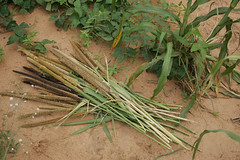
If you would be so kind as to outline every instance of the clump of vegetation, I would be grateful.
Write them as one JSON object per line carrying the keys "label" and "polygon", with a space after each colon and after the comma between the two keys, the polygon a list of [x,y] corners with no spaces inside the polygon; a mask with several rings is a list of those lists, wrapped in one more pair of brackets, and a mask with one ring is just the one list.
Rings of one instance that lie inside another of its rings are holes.
{"label": "clump of vegetation", "polygon": [[[230,96],[239,98],[240,96],[237,92],[231,89],[231,79],[234,79],[238,83],[240,83],[240,70],[235,67],[240,63],[240,56],[238,53],[230,54],[228,51],[228,43],[232,36],[233,32],[231,28],[234,23],[239,23],[240,19],[234,20],[229,17],[229,15],[235,8],[239,1],[240,0],[232,0],[232,1],[229,7],[222,7],[214,9],[205,15],[200,16],[191,21],[189,19],[190,15],[201,5],[210,1],[208,0],[201,1],[199,0],[194,1],[188,0],[187,6],[184,9],[184,15],[182,21],[179,17],[179,15],[182,11],[176,13],[165,7],[163,8],[149,4],[145,5],[138,5],[130,7],[127,11],[137,18],[138,20],[137,26],[123,30],[115,40],[113,47],[117,45],[118,42],[122,41],[132,45],[135,43],[136,47],[125,46],[116,48],[113,56],[122,58],[127,55],[136,56],[140,50],[141,55],[150,62],[142,65],[138,68],[136,72],[132,74],[128,82],[128,86],[132,84],[137,77],[145,70],[150,71],[155,71],[159,77],[159,81],[157,87],[154,91],[152,98],[154,98],[163,88],[167,80],[175,78],[179,81],[184,89],[192,98],[192,100],[184,110],[182,116],[184,116],[193,105],[198,96],[206,95],[209,96],[208,92],[210,88],[218,94],[219,92]],[[221,19],[206,40],[204,40],[198,28],[201,23],[216,15],[223,15],[222,19]],[[217,34],[224,29],[225,27],[225,33],[220,41],[215,42]],[[221,48],[218,57],[211,55],[211,51],[216,48]],[[226,85],[222,80],[222,79],[225,75],[228,81]],[[180,4],[175,8],[180,9],[182,4]]]}
{"label": "clump of vegetation", "polygon": [[0,63],[2,61],[5,55],[3,48],[0,46]]}
{"label": "clump of vegetation", "polygon": [[0,130],[0,160],[6,160],[8,156],[8,158],[10,158],[14,157],[16,155],[19,145],[19,141],[17,144],[14,139],[14,137],[13,139],[10,131],[11,130],[3,131],[5,130]]}
{"label": "clump of vegetation", "polygon": [[19,146],[20,142],[17,142],[15,141],[13,133],[10,131],[12,130],[6,129],[5,123],[6,125],[6,120],[5,116],[7,115],[1,115],[2,117],[3,123],[1,124],[0,135],[0,160],[6,160],[11,158],[14,157],[17,153]]}
{"label": "clump of vegetation", "polygon": [[[32,40],[36,35],[37,32],[31,29],[29,31],[26,29],[30,28],[28,24],[24,22],[20,23],[22,24],[17,24],[17,22],[12,18],[13,14],[10,10],[9,6],[8,5],[12,2],[8,1],[0,1],[0,24],[5,27],[7,32],[15,32],[9,38],[7,45],[14,44],[12,43],[18,42],[25,45],[30,49],[38,51],[41,53],[46,53],[47,51],[45,47],[46,44],[57,43],[54,41],[52,41],[45,39],[39,42],[40,41],[32,41]],[[17,1],[13,1],[17,8],[19,8],[19,12],[21,13],[32,12],[36,4],[34,1],[29,1],[31,0],[24,1],[21,0]]]}

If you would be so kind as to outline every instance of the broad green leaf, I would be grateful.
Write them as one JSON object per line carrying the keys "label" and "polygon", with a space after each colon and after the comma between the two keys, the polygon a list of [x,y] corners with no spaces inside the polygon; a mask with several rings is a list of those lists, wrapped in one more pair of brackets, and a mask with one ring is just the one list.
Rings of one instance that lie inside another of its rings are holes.
{"label": "broad green leaf", "polygon": [[78,14],[73,14],[70,18],[69,16],[69,20],[71,20],[72,21],[71,26],[72,28],[76,28],[80,23],[79,16]]}
{"label": "broad green leaf", "polygon": [[82,17],[83,14],[82,13],[81,3],[80,0],[76,0],[74,3],[74,10],[78,13],[79,17]]}
{"label": "broad green leaf", "polygon": [[96,34],[106,41],[112,41],[113,39],[113,37],[111,35],[104,32],[98,32],[100,33]]}
{"label": "broad green leaf", "polygon": [[126,47],[125,54],[128,56],[133,57],[137,55],[138,53],[136,50],[130,47]]}
{"label": "broad green leaf", "polygon": [[162,90],[167,80],[167,78],[169,75],[171,71],[172,65],[172,58],[173,46],[172,42],[169,42],[167,45],[167,50],[166,55],[165,55],[163,64],[160,77],[159,78],[157,87],[154,91],[153,96],[150,98],[152,99]]}
{"label": "broad green leaf", "polygon": [[21,28],[16,27],[13,29],[16,35],[20,37],[24,36],[26,34],[26,30],[25,30]]}
{"label": "broad green leaf", "polygon": [[66,15],[70,16],[71,15],[74,13],[74,9],[73,8],[69,8],[66,12]]}
{"label": "broad green leaf", "polygon": [[222,129],[219,129],[215,130],[205,130],[200,134],[198,139],[194,142],[194,152],[192,158],[192,160],[196,159],[195,158],[196,152],[198,149],[200,143],[204,135],[212,132],[213,133],[221,132],[225,133],[228,137],[235,141],[237,141],[240,145],[240,136],[235,134],[234,132],[233,134],[233,132]]}
{"label": "broad green leaf", "polygon": [[18,24],[15,22],[17,21],[11,21],[7,24],[6,29],[8,31],[13,31],[15,27],[16,29],[18,27]]}
{"label": "broad green leaf", "polygon": [[8,41],[7,44],[8,45],[12,44],[19,41],[19,37],[15,34],[14,34],[10,36]]}
{"label": "broad green leaf", "polygon": [[53,40],[51,41],[47,39],[45,39],[40,42],[44,45],[54,43],[55,43],[57,42]]}
{"label": "broad green leaf", "polygon": [[122,55],[123,55],[123,51],[122,48],[119,47],[115,49],[112,55],[113,57],[117,58]]}
{"label": "broad green leaf", "polygon": [[47,51],[44,45],[39,42],[38,42],[36,46],[35,45],[35,49],[39,51],[41,53],[47,53]]}
{"label": "broad green leaf", "polygon": [[5,17],[9,16],[10,12],[8,6],[9,5],[4,5],[0,6],[0,17]]}
{"label": "broad green leaf", "polygon": [[49,19],[49,21],[54,21],[58,20],[58,14],[54,13],[54,15],[53,13]]}
{"label": "broad green leaf", "polygon": [[52,3],[48,2],[50,3],[47,3],[46,8],[44,8],[48,11],[51,11]]}
{"label": "broad green leaf", "polygon": [[23,5],[23,2],[25,1],[21,0],[13,0],[14,4],[22,6],[20,5]]}
{"label": "broad green leaf", "polygon": [[18,26],[21,28],[29,28],[29,25],[27,23],[23,22]]}

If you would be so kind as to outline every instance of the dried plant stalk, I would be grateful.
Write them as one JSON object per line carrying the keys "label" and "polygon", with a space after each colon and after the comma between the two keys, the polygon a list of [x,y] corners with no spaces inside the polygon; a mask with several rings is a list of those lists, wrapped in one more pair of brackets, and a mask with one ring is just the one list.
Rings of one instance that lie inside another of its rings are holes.
{"label": "dried plant stalk", "polygon": [[[30,123],[19,126],[23,128],[28,128],[33,127],[45,125],[54,123],[60,120],[61,118],[62,120],[62,116],[60,117],[59,117],[48,120],[34,123]],[[86,114],[86,111],[83,111],[75,113],[70,116],[71,118],[78,117],[78,116]]]}
{"label": "dried plant stalk", "polygon": [[30,94],[32,93],[27,93],[19,94],[16,92],[13,93],[9,92],[0,92],[0,95],[5,96],[10,96],[24,99],[29,100],[38,101],[36,102],[41,102],[53,105],[59,106],[65,108],[74,108],[74,106],[63,102],[58,102],[50,100],[40,98],[40,97]]}
{"label": "dried plant stalk", "polygon": [[46,115],[54,113],[58,113],[71,111],[73,109],[52,109],[54,110],[44,111],[38,112],[27,114],[20,115],[19,118],[20,119],[28,118],[33,116],[37,117],[38,116]]}
{"label": "dried plant stalk", "polygon": [[46,80],[42,78],[36,77],[26,73],[14,70],[13,71],[13,72],[26,76],[39,81],[45,84],[47,84],[56,88],[61,89],[65,91],[72,92],[70,91],[72,90],[67,87],[63,85],[59,84],[56,83],[48,80]]}
{"label": "dried plant stalk", "polygon": [[73,58],[68,56],[59,50],[58,50],[54,48],[51,50],[59,59],[59,60],[73,70],[81,76],[86,80],[96,87],[96,88],[104,93],[109,93],[110,89],[106,84],[102,82],[103,80],[99,78],[99,77],[84,66],[77,61],[77,60]]}
{"label": "dried plant stalk", "polygon": [[79,89],[80,88],[78,88],[70,83],[71,82],[66,81],[65,79],[60,76],[62,75],[57,75],[57,74],[50,70],[46,67],[33,59],[29,57],[27,57],[27,60],[33,64],[38,67],[45,72],[46,72],[55,78],[60,81],[64,84],[73,89],[76,91],[79,91],[80,93]]}
{"label": "dried plant stalk", "polygon": [[25,82],[39,86],[47,89],[53,93],[57,94],[55,95],[60,95],[65,97],[69,97],[75,100],[79,101],[82,99],[75,94],[73,94],[69,92],[62,90],[47,84],[41,82],[31,78],[25,77],[24,79],[24,83]]}

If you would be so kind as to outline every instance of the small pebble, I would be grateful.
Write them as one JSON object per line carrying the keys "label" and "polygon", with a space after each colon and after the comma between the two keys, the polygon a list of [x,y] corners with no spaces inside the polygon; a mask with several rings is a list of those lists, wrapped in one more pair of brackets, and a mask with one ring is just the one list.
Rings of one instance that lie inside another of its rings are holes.
{"label": "small pebble", "polygon": [[34,118],[34,116],[31,117]]}
{"label": "small pebble", "polygon": [[39,111],[41,109],[38,108],[35,110]]}
{"label": "small pebble", "polygon": [[31,85],[31,87],[34,87],[34,85]]}
{"label": "small pebble", "polygon": [[13,97],[10,97],[9,100],[12,101],[13,99]]}
{"label": "small pebble", "polygon": [[14,93],[14,91],[11,91],[11,93]]}
{"label": "small pebble", "polygon": [[22,94],[25,96],[28,94],[26,93]]}
{"label": "small pebble", "polygon": [[21,139],[19,139],[20,144],[23,140]]}
{"label": "small pebble", "polygon": [[18,103],[15,103],[15,106],[18,106]]}
{"label": "small pebble", "polygon": [[25,103],[28,101],[24,100],[24,104]]}
{"label": "small pebble", "polygon": [[14,106],[12,105],[14,104],[9,104],[10,107]]}
{"label": "small pebble", "polygon": [[35,112],[34,115],[37,115],[37,112]]}
{"label": "small pebble", "polygon": [[26,151],[25,154],[28,154],[28,151]]}

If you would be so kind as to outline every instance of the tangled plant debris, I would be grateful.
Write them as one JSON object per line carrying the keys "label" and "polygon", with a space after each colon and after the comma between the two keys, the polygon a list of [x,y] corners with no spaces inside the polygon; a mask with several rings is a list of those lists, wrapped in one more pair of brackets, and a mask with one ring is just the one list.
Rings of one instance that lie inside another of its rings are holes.
{"label": "tangled plant debris", "polygon": [[[38,107],[41,109],[36,113],[32,113],[21,115],[20,118],[36,117],[53,113],[65,113],[65,115],[44,121],[24,124],[20,127],[33,127],[53,123],[57,123],[62,126],[85,124],[89,125],[71,134],[73,135],[82,132],[97,125],[102,124],[107,135],[112,142],[111,135],[105,123],[110,121],[114,124],[114,120],[124,122],[140,132],[168,149],[172,150],[169,142],[174,142],[187,149],[184,143],[190,144],[179,137],[170,132],[169,128],[189,136],[189,132],[195,133],[181,124],[182,129],[175,128],[174,124],[179,124],[179,120],[190,121],[186,119],[179,117],[179,112],[175,111],[182,107],[178,105],[164,104],[149,99],[134,92],[121,82],[117,82],[114,78],[109,76],[107,62],[105,69],[100,62],[95,60],[93,55],[90,53],[79,43],[71,41],[75,51],[70,57],[58,49],[54,48],[50,51],[59,59],[54,59],[36,52],[31,51],[21,47],[18,50],[27,55],[27,60],[33,67],[23,67],[27,72],[13,71],[24,76],[23,82],[33,85],[42,92],[40,94],[36,94],[19,91],[9,91],[1,92],[0,94],[4,96],[8,96],[43,102],[52,105],[52,107]],[[66,123],[67,118],[79,117],[87,114],[94,114],[94,120]]]}

